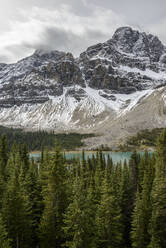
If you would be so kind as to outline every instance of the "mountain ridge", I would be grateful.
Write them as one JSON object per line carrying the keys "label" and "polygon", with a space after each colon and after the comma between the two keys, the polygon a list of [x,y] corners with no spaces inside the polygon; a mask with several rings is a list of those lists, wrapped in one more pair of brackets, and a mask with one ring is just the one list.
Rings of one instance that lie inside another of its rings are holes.
{"label": "mountain ridge", "polygon": [[[162,91],[166,83],[166,48],[156,36],[137,31],[129,27],[121,27],[115,31],[113,37],[104,43],[100,43],[90,47],[84,52],[80,54],[79,58],[74,58],[72,54],[58,51],[49,51],[37,50],[30,56],[21,60],[14,64],[0,64],[0,125],[19,127],[32,130],[42,129],[58,131],[68,131],[72,130],[80,132],[88,131],[105,132],[104,127],[118,122],[116,120],[127,118],[135,109],[139,108],[143,101],[153,98],[153,94],[157,94]],[[165,124],[165,114],[159,122],[156,122],[155,127],[159,127]],[[165,98],[162,97],[163,103],[158,105],[165,106]]]}

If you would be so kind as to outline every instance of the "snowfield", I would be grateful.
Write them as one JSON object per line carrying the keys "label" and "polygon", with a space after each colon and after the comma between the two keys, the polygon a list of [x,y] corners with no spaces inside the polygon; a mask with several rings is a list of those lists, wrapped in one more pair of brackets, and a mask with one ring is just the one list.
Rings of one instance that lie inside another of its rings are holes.
{"label": "snowfield", "polygon": [[[50,100],[42,104],[25,104],[21,106],[14,106],[11,108],[0,108],[0,124],[3,125],[11,126],[34,129],[46,129],[50,130],[63,129],[67,130],[68,128],[72,129],[77,128],[84,128],[80,123],[80,119],[84,123],[89,119],[89,127],[96,126],[90,122],[96,121],[94,120],[104,113],[114,112],[115,116],[120,117],[118,116],[123,115],[127,112],[136,107],[140,100],[150,95],[154,91],[153,89],[138,91],[132,94],[114,94],[117,100],[109,100],[103,97],[99,93],[102,91],[100,90],[93,89],[89,87],[83,88],[77,86],[77,90],[81,89],[85,92],[84,97],[80,101],[76,100],[73,96],[68,95],[68,91],[75,88],[71,87],[66,87],[64,90],[63,95],[57,97],[49,96]],[[105,120],[100,119],[100,124]],[[81,116],[77,113],[82,113]],[[97,121],[96,125],[98,125]]]}

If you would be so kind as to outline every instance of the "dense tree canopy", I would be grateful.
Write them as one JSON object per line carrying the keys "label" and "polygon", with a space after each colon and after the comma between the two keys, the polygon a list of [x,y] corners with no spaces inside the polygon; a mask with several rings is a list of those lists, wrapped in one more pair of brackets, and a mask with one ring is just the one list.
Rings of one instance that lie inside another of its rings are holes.
{"label": "dense tree canopy", "polygon": [[91,158],[86,160],[83,151],[82,156],[82,160],[67,160],[62,154],[58,146],[56,146],[54,155],[50,156],[47,150],[42,151],[42,156],[40,161],[35,161],[29,157],[26,145],[17,145],[15,142],[11,150],[5,135],[1,137],[0,144],[0,248],[34,248],[38,247],[45,248],[59,248],[63,247],[70,248],[166,248],[166,155],[165,151],[166,147],[166,131],[164,130],[158,139],[156,155],[149,155],[147,151],[142,158],[134,151],[129,162],[114,164],[109,156],[105,158],[101,151]]}
{"label": "dense tree canopy", "polygon": [[[53,149],[54,148],[55,140],[57,140],[62,149],[70,150],[75,149],[84,145],[84,143],[82,140],[86,138],[96,136],[93,134],[89,134],[69,133],[59,133],[57,134],[52,131],[48,132],[44,131],[33,131],[35,132],[26,131],[26,132],[21,129],[8,128],[6,127],[0,126],[0,136],[4,134],[8,141],[9,147],[11,148],[15,141],[18,144],[26,144],[28,151],[41,150],[43,146],[43,148]],[[0,141],[3,142],[3,140]]]}

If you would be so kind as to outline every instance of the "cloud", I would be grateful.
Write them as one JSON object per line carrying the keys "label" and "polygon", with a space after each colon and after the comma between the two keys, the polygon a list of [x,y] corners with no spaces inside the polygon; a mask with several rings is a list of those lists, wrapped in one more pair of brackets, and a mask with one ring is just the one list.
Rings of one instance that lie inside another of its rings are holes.
{"label": "cloud", "polygon": [[141,1],[127,0],[123,1],[119,0],[90,0],[92,1],[84,0],[30,0],[6,0],[2,2],[0,10],[0,62],[14,62],[33,53],[35,49],[59,50],[71,52],[76,56],[77,56],[89,46],[105,41],[111,37],[116,28],[126,25],[130,25],[137,29],[159,35],[163,42],[166,42],[165,28],[166,22],[165,15],[166,1],[162,0],[139,0]]}
{"label": "cloud", "polygon": [[156,23],[152,25],[149,25],[147,29],[148,30],[153,34],[154,34],[160,37],[161,41],[166,44],[166,34],[165,30],[166,24],[166,18],[163,18],[163,19]]}
{"label": "cloud", "polygon": [[[36,7],[34,7],[30,13],[26,13],[26,11],[20,11],[24,18],[24,21],[20,21],[18,20],[10,24],[10,30],[0,37],[0,54],[8,56],[8,60],[13,62],[25,56],[29,55],[34,50],[40,48],[68,51],[73,53],[77,56],[81,52],[89,46],[99,42],[102,42],[111,37],[115,29],[123,24],[124,20],[119,16],[111,10],[107,10],[103,8],[95,7],[92,12],[90,16],[80,16],[72,11],[72,8],[66,5],[62,5],[60,9],[53,10]],[[27,16],[27,19],[24,17]]]}

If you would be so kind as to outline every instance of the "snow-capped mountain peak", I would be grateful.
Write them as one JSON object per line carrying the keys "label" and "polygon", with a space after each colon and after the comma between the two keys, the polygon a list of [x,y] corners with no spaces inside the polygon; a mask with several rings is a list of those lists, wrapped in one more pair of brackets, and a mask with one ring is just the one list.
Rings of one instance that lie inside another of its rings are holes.
{"label": "snow-capped mountain peak", "polygon": [[52,129],[56,130],[63,129],[78,129],[82,130],[98,128],[110,119],[114,120],[131,112],[159,88],[165,85],[166,81],[166,48],[156,36],[134,30],[130,27],[122,27],[117,29],[112,38],[105,42],[89,47],[86,51],[81,54],[79,58],[75,59],[71,53],[66,53],[58,51],[41,50],[37,50],[30,56],[21,60],[14,64],[0,64],[0,124],[34,129]]}

